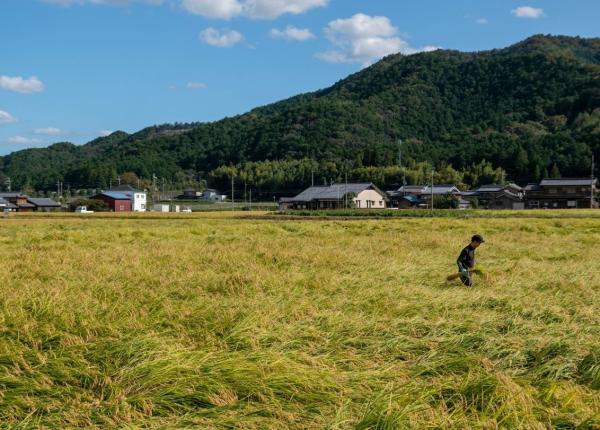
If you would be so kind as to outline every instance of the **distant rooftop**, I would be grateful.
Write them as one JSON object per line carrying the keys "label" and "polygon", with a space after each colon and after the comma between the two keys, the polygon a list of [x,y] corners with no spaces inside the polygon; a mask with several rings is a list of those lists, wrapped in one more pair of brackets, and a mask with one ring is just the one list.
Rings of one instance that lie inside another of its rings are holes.
{"label": "distant rooftop", "polygon": [[107,191],[100,194],[106,196],[115,200],[130,200],[130,197],[126,194],[121,192],[111,191]]}
{"label": "distant rooftop", "polygon": [[310,187],[299,194],[290,201],[301,202],[317,200],[337,200],[343,198],[348,193],[353,193],[358,194],[370,188],[378,190],[372,183],[350,183],[346,184],[334,184],[330,186],[318,186]]}
{"label": "distant rooftop", "polygon": [[[540,182],[540,186],[590,186],[592,183],[592,178],[562,178],[560,179],[544,179]],[[593,179],[593,183],[597,183],[597,179]]]}
{"label": "distant rooftop", "polygon": [[28,201],[34,205],[38,207],[61,207],[61,205],[57,202],[51,199],[47,198],[28,198]]}

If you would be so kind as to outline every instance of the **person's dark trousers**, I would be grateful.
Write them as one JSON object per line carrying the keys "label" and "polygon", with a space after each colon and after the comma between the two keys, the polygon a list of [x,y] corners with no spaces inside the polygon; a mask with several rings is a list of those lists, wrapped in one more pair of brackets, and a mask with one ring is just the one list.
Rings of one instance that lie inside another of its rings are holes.
{"label": "person's dark trousers", "polygon": [[460,279],[463,284],[470,287],[473,285],[472,276],[467,267],[466,267],[460,263],[457,263],[458,267],[458,270],[461,275]]}

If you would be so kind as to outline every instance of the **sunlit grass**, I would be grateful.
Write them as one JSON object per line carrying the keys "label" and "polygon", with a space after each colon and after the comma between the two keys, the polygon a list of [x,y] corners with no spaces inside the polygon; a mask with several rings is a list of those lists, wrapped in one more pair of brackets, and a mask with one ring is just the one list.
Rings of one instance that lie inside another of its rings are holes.
{"label": "sunlit grass", "polygon": [[[14,216],[0,220],[0,324],[0,426],[6,428],[318,428],[341,429],[450,428],[598,428],[600,421],[600,221],[596,219],[436,219],[280,221],[232,218],[233,213],[113,216]],[[480,265],[492,277],[470,289],[444,282],[460,250],[475,231],[486,236],[487,243],[477,252]]]}

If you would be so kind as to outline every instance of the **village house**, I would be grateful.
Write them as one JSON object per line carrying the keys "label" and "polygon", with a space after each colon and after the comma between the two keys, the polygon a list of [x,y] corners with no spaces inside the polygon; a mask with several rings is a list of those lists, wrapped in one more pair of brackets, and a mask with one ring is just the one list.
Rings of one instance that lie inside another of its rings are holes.
{"label": "village house", "polygon": [[494,184],[489,185],[484,185],[475,190],[465,192],[461,193],[461,197],[472,204],[477,200],[477,206],[481,208],[494,209],[512,209],[516,210],[525,208],[524,194],[524,190],[516,184],[508,184],[504,185]]}
{"label": "village house", "polygon": [[131,202],[131,210],[135,212],[145,212],[147,209],[147,197],[146,192],[132,187],[129,185],[121,185],[113,187],[108,191],[112,192],[116,192],[124,194],[130,198]]}
{"label": "village house", "polygon": [[525,187],[525,201],[527,209],[569,209],[598,207],[598,203],[596,198],[597,188],[597,180],[589,178],[567,178],[563,179],[544,179],[538,184],[530,184]]}
{"label": "village house", "polygon": [[460,198],[461,192],[455,185],[434,185],[433,188],[429,185],[408,185],[400,187],[398,190],[387,192],[391,207],[404,208],[412,208],[422,206],[431,206],[431,196],[452,196],[458,201]]}
{"label": "village house", "polygon": [[28,202],[34,205],[36,212],[54,212],[62,210],[61,204],[49,198],[28,198]]}
{"label": "village house", "polygon": [[12,212],[39,212],[56,211],[61,210],[61,205],[53,200],[46,198],[31,198],[19,192],[2,192],[0,195],[0,210],[4,211],[5,209]]}
{"label": "village house", "polygon": [[330,209],[340,209],[346,207],[353,207],[359,209],[385,209],[387,205],[386,197],[384,193],[372,183],[350,183],[348,184],[333,184],[330,186],[313,186],[303,191],[295,197],[291,198],[284,198],[280,199],[280,210],[295,209],[307,209],[311,210]]}
{"label": "village house", "polygon": [[132,212],[132,201],[130,196],[126,194],[120,192],[112,191],[107,191],[91,197],[92,199],[104,201],[108,206],[111,211],[116,212]]}
{"label": "village house", "polygon": [[17,210],[17,206],[5,199],[1,197],[0,198],[0,211],[5,212],[10,212],[15,211]]}

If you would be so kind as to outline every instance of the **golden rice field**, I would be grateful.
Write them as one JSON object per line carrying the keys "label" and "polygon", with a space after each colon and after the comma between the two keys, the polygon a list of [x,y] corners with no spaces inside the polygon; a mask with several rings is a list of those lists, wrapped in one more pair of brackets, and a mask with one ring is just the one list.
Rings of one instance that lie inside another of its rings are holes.
{"label": "golden rice field", "polygon": [[[0,429],[120,428],[185,429],[600,429],[600,217],[580,211],[577,218],[544,213],[544,218],[476,218],[467,219],[309,220],[233,219],[230,214],[192,216],[82,217],[0,217]],[[455,268],[455,257],[476,231],[488,240],[478,251],[478,261],[491,278],[469,289],[444,280]]]}

